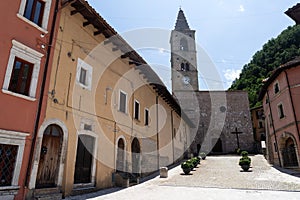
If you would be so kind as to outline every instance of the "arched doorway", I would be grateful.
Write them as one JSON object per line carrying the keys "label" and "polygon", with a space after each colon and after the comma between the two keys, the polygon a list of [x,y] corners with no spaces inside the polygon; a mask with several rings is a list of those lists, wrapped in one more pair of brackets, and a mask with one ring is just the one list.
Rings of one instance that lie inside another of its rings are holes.
{"label": "arched doorway", "polygon": [[41,147],[40,157],[36,182],[36,188],[38,188],[55,187],[58,176],[59,168],[59,164],[61,153],[62,137],[63,133],[60,127],[52,124],[48,126],[45,130],[43,134],[42,146]]}
{"label": "arched doorway", "polygon": [[139,174],[140,172],[140,146],[139,142],[137,138],[134,138],[131,145],[132,155],[132,173],[135,174]]}
{"label": "arched doorway", "polygon": [[296,146],[292,138],[288,138],[285,142],[285,145],[283,149],[282,150],[283,163],[284,167],[298,167],[298,163],[296,151]]}
{"label": "arched doorway", "polygon": [[118,141],[117,155],[116,166],[116,171],[119,172],[123,172],[124,170],[125,153],[125,144],[123,139],[121,137]]}

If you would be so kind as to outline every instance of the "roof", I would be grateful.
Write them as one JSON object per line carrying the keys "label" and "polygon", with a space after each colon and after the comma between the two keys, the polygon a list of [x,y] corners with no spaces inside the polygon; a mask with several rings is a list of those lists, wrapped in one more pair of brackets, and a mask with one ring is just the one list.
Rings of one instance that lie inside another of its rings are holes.
{"label": "roof", "polygon": [[284,13],[287,15],[291,18],[297,23],[295,24],[300,24],[300,3],[297,4],[291,8],[290,8]]}
{"label": "roof", "polygon": [[186,30],[190,30],[188,23],[184,14],[183,9],[182,11],[180,7],[180,10],[179,10],[175,26],[175,30],[178,31]]}
{"label": "roof", "polygon": [[264,85],[263,85],[259,94],[258,100],[261,101],[266,93],[269,86],[282,72],[293,67],[295,67],[300,66],[300,57],[295,58],[295,59],[288,62],[282,65],[273,71],[271,75],[268,79],[265,80]]}
{"label": "roof", "polygon": [[181,116],[190,127],[194,127],[194,125],[184,112],[182,112],[179,104],[178,103],[169,92],[167,88],[163,83],[159,77],[146,62],[117,32],[89,5],[87,1],[83,0],[68,0],[64,3],[70,3],[70,6],[75,9],[71,11],[71,15],[79,13],[87,20],[83,24],[83,26],[92,25],[98,30],[94,32],[94,35],[103,34],[107,38],[104,42],[104,44],[112,43],[119,50],[123,52],[121,59],[129,58],[129,64],[134,64],[136,69],[140,71],[140,74],[143,74],[143,77],[146,78],[149,84],[162,99],[180,116]]}

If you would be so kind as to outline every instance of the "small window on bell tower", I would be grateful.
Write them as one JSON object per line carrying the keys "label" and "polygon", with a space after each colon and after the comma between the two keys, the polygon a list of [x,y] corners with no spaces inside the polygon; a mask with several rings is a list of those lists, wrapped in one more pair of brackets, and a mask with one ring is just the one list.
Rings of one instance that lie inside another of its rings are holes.
{"label": "small window on bell tower", "polygon": [[186,38],[181,38],[180,43],[180,50],[183,51],[188,51],[188,44]]}

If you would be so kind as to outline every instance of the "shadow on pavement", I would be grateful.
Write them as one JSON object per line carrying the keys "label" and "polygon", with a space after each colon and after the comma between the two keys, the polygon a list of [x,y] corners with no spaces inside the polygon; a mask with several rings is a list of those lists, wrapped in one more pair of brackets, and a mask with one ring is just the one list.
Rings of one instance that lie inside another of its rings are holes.
{"label": "shadow on pavement", "polygon": [[300,171],[294,170],[295,169],[290,169],[282,168],[278,166],[272,166],[272,167],[281,172],[284,173],[294,176],[300,178]]}

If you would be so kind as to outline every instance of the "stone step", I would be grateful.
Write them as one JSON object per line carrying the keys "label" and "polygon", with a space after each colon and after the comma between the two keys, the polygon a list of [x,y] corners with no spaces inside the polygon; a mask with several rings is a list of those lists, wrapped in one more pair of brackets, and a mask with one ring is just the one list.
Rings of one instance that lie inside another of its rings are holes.
{"label": "stone step", "polygon": [[35,189],[34,193],[33,194],[34,199],[39,200],[61,200],[62,198],[62,194],[60,190],[58,189],[60,188],[44,188],[40,189]]}

